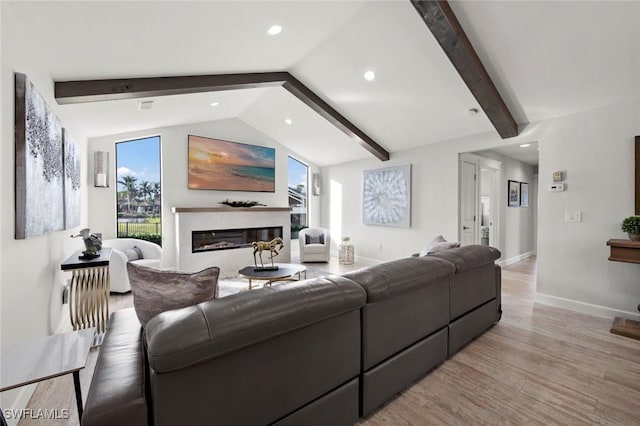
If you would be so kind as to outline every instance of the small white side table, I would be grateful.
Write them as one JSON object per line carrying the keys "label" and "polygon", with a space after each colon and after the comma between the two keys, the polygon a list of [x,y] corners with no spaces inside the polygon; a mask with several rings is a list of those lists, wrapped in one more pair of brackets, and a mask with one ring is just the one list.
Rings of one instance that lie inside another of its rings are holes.
{"label": "small white side table", "polygon": [[344,243],[339,245],[339,264],[350,265],[354,263],[354,246],[350,244],[344,244]]}

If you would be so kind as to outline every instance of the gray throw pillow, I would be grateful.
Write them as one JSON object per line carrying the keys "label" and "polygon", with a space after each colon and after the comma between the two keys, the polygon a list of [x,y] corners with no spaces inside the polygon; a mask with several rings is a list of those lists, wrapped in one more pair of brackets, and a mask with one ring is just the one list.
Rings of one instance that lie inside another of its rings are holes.
{"label": "gray throw pillow", "polygon": [[137,251],[132,248],[128,249],[123,250],[123,252],[127,258],[128,261],[138,260],[140,257],[137,252]]}
{"label": "gray throw pillow", "polygon": [[138,257],[138,259],[143,259],[144,257],[142,251],[139,247],[134,245],[132,249],[133,250],[135,251]]}
{"label": "gray throw pillow", "polygon": [[128,262],[127,267],[132,291],[135,311],[143,327],[152,318],[161,312],[190,306],[216,298],[218,294],[218,279],[220,271],[219,267],[211,267],[198,272],[192,273],[151,268]]}
{"label": "gray throw pillow", "polygon": [[305,235],[305,244],[324,244],[324,234],[319,234],[317,235]]}

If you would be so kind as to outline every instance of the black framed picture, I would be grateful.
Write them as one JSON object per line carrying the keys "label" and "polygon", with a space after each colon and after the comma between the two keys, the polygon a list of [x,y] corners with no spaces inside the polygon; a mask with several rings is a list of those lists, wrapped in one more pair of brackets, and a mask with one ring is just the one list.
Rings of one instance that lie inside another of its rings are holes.
{"label": "black framed picture", "polygon": [[519,207],[520,203],[520,182],[512,180],[508,180],[508,198],[507,196],[508,203],[508,207]]}

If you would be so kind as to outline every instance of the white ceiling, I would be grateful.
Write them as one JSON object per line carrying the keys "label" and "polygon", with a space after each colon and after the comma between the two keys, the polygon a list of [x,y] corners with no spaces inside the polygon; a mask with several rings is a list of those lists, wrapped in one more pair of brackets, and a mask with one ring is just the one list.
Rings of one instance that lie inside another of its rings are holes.
{"label": "white ceiling", "polygon": [[[25,31],[20,41],[45,66],[53,81],[270,71],[289,71],[391,153],[417,146],[494,130],[484,113],[469,118],[465,111],[478,105],[408,0],[384,1],[253,1],[41,2],[2,2],[2,21],[13,20]],[[640,2],[455,1],[452,7],[518,123],[532,122],[640,96],[640,45],[637,34]],[[152,111],[138,111],[138,99],[65,106],[92,137],[150,128],[237,117],[320,166],[371,157],[368,153],[280,87],[155,98]],[[265,35],[272,24],[281,24],[284,30],[277,36]],[[361,75],[370,68],[378,75],[374,82],[366,82]],[[284,118],[292,118],[293,125],[285,125]],[[209,105],[215,100],[222,102],[217,108]]]}

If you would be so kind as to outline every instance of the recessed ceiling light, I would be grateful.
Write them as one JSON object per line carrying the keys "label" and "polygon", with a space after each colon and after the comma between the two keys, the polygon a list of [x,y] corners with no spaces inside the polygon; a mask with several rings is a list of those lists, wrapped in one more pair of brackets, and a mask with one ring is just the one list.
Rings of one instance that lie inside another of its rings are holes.
{"label": "recessed ceiling light", "polygon": [[364,78],[368,81],[372,81],[375,79],[375,75],[374,71],[370,70],[367,70],[364,74]]}
{"label": "recessed ceiling light", "polygon": [[286,118],[284,121],[286,124],[291,125],[293,123],[291,119],[290,118]]}
{"label": "recessed ceiling light", "polygon": [[215,107],[220,105],[220,102],[219,102],[215,101],[217,102],[213,102],[209,105],[212,107]]}
{"label": "recessed ceiling light", "polygon": [[274,25],[270,27],[267,32],[270,35],[276,35],[282,32],[282,27],[279,25]]}
{"label": "recessed ceiling light", "polygon": [[523,144],[521,144],[520,147],[522,148],[526,148],[531,146],[531,144],[527,143]]}

